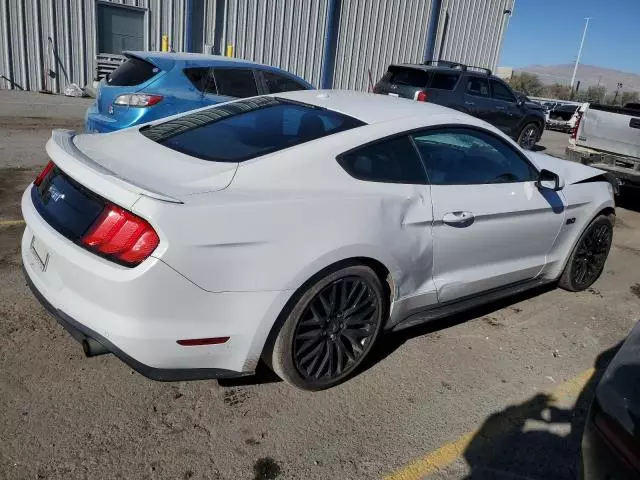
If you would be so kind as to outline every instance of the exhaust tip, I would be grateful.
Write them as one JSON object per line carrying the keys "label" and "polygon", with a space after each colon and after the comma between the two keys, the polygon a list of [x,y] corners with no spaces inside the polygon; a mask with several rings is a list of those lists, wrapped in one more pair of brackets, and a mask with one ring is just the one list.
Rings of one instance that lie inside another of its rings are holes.
{"label": "exhaust tip", "polygon": [[91,357],[109,353],[106,347],[99,342],[92,338],[86,337],[82,342],[82,348],[84,353],[86,357]]}

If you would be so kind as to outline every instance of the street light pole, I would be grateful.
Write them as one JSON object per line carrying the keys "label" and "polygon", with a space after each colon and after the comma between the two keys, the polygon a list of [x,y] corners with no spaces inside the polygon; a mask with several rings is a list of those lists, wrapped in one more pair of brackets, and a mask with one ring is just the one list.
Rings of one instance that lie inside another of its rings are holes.
{"label": "street light pole", "polygon": [[586,34],[589,23],[591,17],[586,17],[585,19],[586,21],[581,41],[576,60],[571,81],[570,86],[572,90],[574,84],[577,71],[580,60]]}

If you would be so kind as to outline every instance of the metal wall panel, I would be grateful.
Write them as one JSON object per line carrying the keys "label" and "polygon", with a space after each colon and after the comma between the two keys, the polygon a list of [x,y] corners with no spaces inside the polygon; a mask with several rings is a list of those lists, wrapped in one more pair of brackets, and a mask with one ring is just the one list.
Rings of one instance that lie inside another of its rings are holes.
{"label": "metal wall panel", "polygon": [[[91,82],[95,73],[95,58],[97,53],[96,18],[96,7],[99,2],[117,4],[145,9],[145,47],[151,50],[160,50],[162,34],[169,35],[170,47],[179,52],[184,48],[184,14],[185,0],[0,0],[0,75],[10,79],[14,84],[0,76],[0,88],[21,88],[27,90],[48,90],[58,94],[68,83],[76,83],[82,87]],[[54,79],[49,74],[50,70],[56,75]]]}
{"label": "metal wall panel", "polygon": [[[97,52],[96,5],[100,1],[145,9],[145,45],[150,50],[160,50],[162,35],[168,35],[171,49],[178,52],[184,50],[185,12],[186,0],[0,0],[0,74],[24,89],[62,91],[67,83],[76,83],[81,86],[91,83],[95,73]],[[228,44],[234,47],[234,56],[272,65],[291,71],[316,85],[320,82],[328,0],[191,0],[203,3],[203,44],[212,46],[215,53],[224,53]],[[342,0],[333,87],[364,90],[369,89],[369,70],[374,84],[391,62],[422,62],[432,0]],[[492,68],[496,67],[508,18],[504,11],[513,8],[513,0],[443,0],[435,52],[442,58]],[[440,53],[441,42],[446,13],[449,17],[446,40]],[[0,88],[12,88],[11,83],[0,77]],[[202,50],[205,45],[194,45],[196,50]],[[55,72],[55,79],[48,76],[49,71]]]}
{"label": "metal wall panel", "polygon": [[[212,0],[208,0],[205,27],[205,44],[220,46],[214,53],[225,53],[226,45],[231,45],[234,50],[234,56],[282,68],[298,75],[315,85],[319,85],[326,18],[327,0]],[[216,12],[223,12],[224,19],[217,18]],[[216,34],[220,36],[218,41]]]}

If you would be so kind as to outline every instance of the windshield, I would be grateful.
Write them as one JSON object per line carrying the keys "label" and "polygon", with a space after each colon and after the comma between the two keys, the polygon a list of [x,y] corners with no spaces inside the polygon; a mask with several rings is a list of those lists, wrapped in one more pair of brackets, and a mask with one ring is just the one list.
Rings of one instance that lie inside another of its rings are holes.
{"label": "windshield", "polygon": [[257,97],[229,103],[193,113],[161,124],[142,128],[141,133],[150,139],[174,150],[205,160],[221,162],[240,162],[363,125],[364,122],[328,109],[272,97]]}

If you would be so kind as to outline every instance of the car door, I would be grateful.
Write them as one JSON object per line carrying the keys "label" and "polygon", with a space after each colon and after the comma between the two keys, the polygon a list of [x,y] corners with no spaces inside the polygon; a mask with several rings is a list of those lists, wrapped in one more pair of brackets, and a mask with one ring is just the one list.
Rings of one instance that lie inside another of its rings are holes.
{"label": "car door", "polygon": [[516,97],[510,89],[500,81],[493,79],[491,81],[491,90],[493,101],[493,110],[489,122],[507,134],[512,136],[515,135],[518,126],[519,126],[521,114],[518,106]]}
{"label": "car door", "polygon": [[492,112],[493,102],[491,98],[490,88],[488,78],[474,75],[470,75],[466,77],[466,85],[464,91],[463,105],[465,111],[472,115],[482,119],[488,121]]}
{"label": "car door", "polygon": [[489,290],[533,279],[540,273],[564,221],[564,201],[556,191],[536,188],[538,173],[522,153],[498,135],[483,129],[452,127],[427,130],[413,135],[414,141],[424,161],[430,181],[433,206],[434,276],[439,302],[448,302]]}
{"label": "car door", "polygon": [[217,103],[235,98],[245,98],[255,96],[261,93],[258,86],[255,71],[249,68],[227,67],[214,67],[210,70],[209,89],[204,98],[205,103],[209,104],[213,103]]}

